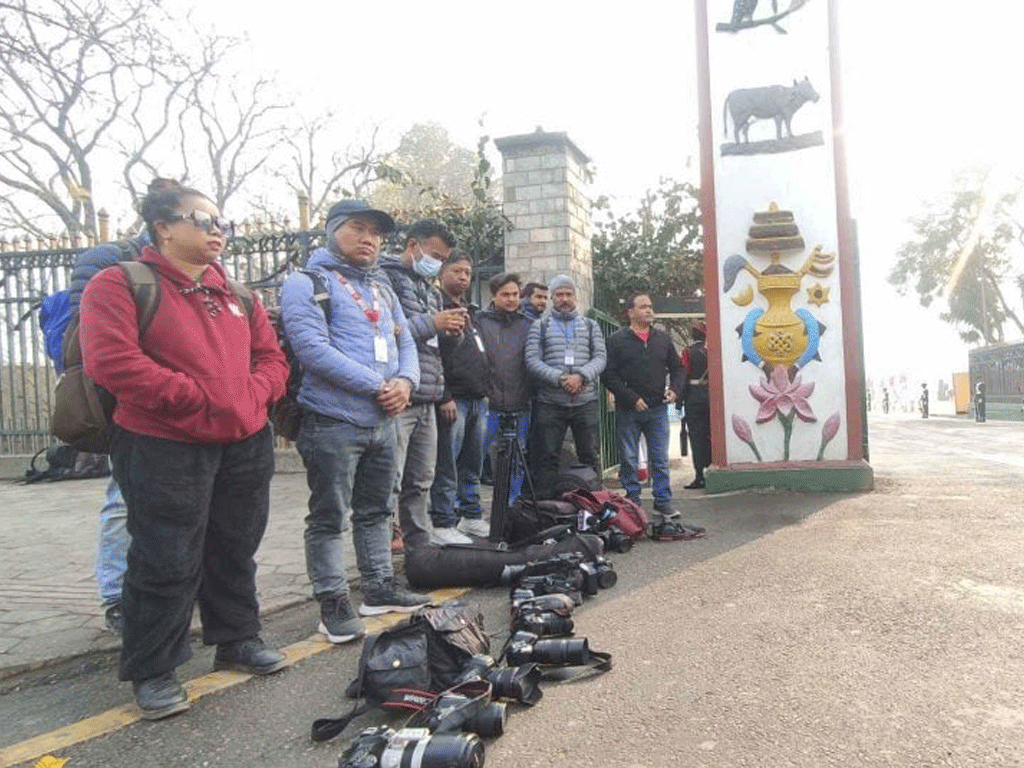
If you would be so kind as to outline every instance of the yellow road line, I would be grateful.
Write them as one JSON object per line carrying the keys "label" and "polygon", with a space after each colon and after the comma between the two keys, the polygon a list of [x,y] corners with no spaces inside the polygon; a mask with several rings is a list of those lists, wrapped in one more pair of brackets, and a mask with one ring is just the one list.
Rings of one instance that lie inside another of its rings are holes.
{"label": "yellow road line", "polygon": [[[55,730],[0,749],[0,768],[8,768],[101,736],[140,721],[141,717],[134,704],[126,704]],[[183,683],[191,702],[211,693],[236,685],[250,678],[249,674],[225,671],[216,671]],[[289,667],[302,659],[336,647],[317,634],[281,649],[287,655]],[[404,619],[404,615],[391,613],[365,619],[364,624],[368,633],[378,632]],[[439,603],[466,593],[468,589],[459,588],[434,591],[430,593],[435,602]]]}

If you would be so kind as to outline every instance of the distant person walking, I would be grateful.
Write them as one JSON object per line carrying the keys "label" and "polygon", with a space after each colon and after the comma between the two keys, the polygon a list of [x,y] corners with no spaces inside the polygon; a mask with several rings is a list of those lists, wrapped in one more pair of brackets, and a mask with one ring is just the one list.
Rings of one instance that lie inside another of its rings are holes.
{"label": "distant person walking", "polygon": [[985,383],[980,380],[976,385],[974,398],[976,421],[980,423],[986,421],[986,402]]}
{"label": "distant person walking", "polygon": [[929,391],[926,383],[921,383],[920,408],[922,418],[929,418]]}

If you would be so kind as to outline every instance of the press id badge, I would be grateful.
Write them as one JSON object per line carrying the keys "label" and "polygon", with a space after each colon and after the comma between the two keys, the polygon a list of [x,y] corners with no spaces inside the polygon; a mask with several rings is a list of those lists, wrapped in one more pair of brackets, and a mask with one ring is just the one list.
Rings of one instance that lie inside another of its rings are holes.
{"label": "press id badge", "polygon": [[485,349],[481,338],[479,334],[474,330],[473,330],[472,334],[475,341],[477,347],[480,353],[485,353]]}
{"label": "press id badge", "polygon": [[439,345],[438,337],[436,335],[429,338],[426,342],[426,346],[431,347],[437,349]]}
{"label": "press id badge", "polygon": [[575,365],[575,351],[571,348],[567,348],[565,354],[564,361],[564,365],[569,366]]}
{"label": "press id badge", "polygon": [[388,363],[388,350],[387,339],[381,335],[374,335],[374,351],[375,361],[379,363]]}

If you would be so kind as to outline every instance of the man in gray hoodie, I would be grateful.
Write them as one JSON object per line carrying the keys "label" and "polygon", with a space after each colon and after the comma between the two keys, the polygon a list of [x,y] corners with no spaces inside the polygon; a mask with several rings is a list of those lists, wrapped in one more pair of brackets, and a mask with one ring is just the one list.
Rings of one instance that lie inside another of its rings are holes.
{"label": "man in gray hoodie", "polygon": [[535,321],[530,329],[525,352],[527,368],[538,386],[532,422],[531,457],[533,476],[540,497],[548,498],[552,494],[560,467],[561,447],[567,430],[571,426],[578,462],[592,466],[601,477],[598,434],[597,382],[606,365],[606,350],[604,336],[594,320],[580,316],[576,310],[576,286],[569,276],[558,275],[548,284],[553,307],[549,318]]}
{"label": "man in gray hoodie", "polygon": [[297,400],[304,411],[296,446],[305,464],[310,495],[305,535],[306,561],[314,595],[320,603],[320,630],[334,644],[360,638],[366,631],[350,605],[348,583],[343,561],[342,535],[351,509],[352,534],[363,596],[360,615],[412,611],[429,603],[431,597],[408,592],[396,585],[390,548],[391,491],[398,468],[395,417],[404,411],[421,378],[416,349],[400,304],[376,265],[383,235],[395,227],[392,217],[360,200],[344,200],[331,207],[326,222],[327,246],[312,253],[305,269],[289,276],[281,291],[281,311],[285,334],[304,371]]}

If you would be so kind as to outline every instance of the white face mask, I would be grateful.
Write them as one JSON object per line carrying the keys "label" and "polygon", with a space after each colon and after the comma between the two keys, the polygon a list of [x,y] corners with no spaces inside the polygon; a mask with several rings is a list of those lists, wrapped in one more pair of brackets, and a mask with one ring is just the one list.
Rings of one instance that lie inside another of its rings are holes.
{"label": "white face mask", "polygon": [[431,278],[436,276],[439,272],[443,263],[442,261],[431,255],[427,254],[420,249],[421,253],[420,257],[413,260],[413,269],[417,274],[426,278]]}

